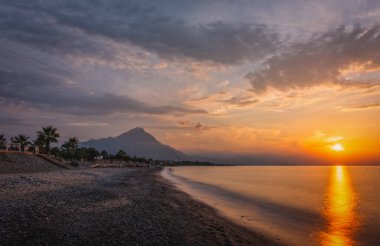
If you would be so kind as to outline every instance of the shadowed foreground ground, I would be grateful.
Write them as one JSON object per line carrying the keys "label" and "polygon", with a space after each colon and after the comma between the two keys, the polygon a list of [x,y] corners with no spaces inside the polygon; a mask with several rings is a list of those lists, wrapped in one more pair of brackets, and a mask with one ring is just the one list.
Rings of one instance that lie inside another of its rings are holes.
{"label": "shadowed foreground ground", "polygon": [[24,174],[0,174],[0,245],[79,245],[210,245],[271,245],[267,240],[218,216],[214,210],[192,199],[187,195],[175,189],[166,181],[159,176],[157,171],[148,170],[114,169],[87,169],[83,170],[55,171],[42,173]]}

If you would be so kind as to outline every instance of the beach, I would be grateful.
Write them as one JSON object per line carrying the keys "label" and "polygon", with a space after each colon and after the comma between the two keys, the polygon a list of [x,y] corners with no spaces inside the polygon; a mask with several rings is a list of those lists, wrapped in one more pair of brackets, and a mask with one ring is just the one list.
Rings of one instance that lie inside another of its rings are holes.
{"label": "beach", "polygon": [[161,177],[159,169],[105,168],[97,169],[83,168],[78,170],[56,170],[44,172],[0,174],[1,199],[0,204],[0,245],[154,245],[276,245],[262,235],[235,224],[218,214],[213,208],[193,199],[188,195],[176,189],[173,184]]}

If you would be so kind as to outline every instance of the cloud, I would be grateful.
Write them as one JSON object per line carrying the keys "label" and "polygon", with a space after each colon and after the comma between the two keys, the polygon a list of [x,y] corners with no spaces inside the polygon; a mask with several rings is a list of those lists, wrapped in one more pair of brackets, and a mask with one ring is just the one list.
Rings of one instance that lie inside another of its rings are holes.
{"label": "cloud", "polygon": [[[188,114],[206,114],[205,110],[182,107],[180,102],[170,105],[153,105],[135,99],[124,93],[120,95],[105,88],[99,90],[101,82],[99,78],[91,84],[91,76],[81,69],[101,64],[112,68],[118,68],[133,57],[129,50],[137,51],[146,50],[168,59],[192,59],[196,63],[208,62],[224,64],[235,64],[250,59],[259,59],[275,48],[278,36],[265,25],[242,23],[238,22],[230,23],[215,21],[208,23],[192,23],[180,17],[165,13],[159,8],[152,6],[148,2],[112,0],[106,3],[101,1],[82,1],[62,0],[53,2],[44,0],[33,2],[23,0],[10,2],[0,0],[0,53],[0,96],[3,102],[33,107],[48,112],[59,112],[78,116],[87,115],[106,115],[118,113],[163,114],[181,115]],[[118,78],[129,76],[125,70],[123,75],[117,74]],[[114,70],[107,69],[108,77]],[[165,68],[164,64],[157,68]]]}
{"label": "cloud", "polygon": [[189,58],[201,61],[210,61],[225,64],[235,64],[250,59],[259,59],[276,48],[278,38],[275,32],[263,24],[245,23],[227,23],[220,21],[206,23],[192,24],[185,20],[162,13],[158,9],[143,1],[133,1],[111,0],[106,2],[85,0],[80,2],[70,0],[54,1],[41,1],[33,2],[22,0],[15,2],[0,2],[0,14],[1,18],[0,27],[3,38],[32,45],[40,49],[52,52],[61,52],[79,55],[95,55],[99,57],[108,57],[113,55],[112,48],[97,41],[101,37],[121,43],[130,43],[169,59],[178,58]]}
{"label": "cloud", "polygon": [[[102,90],[96,90],[100,87],[93,82],[91,86],[85,85],[82,80],[90,80],[92,77],[86,77],[86,73],[74,65],[71,60],[54,52],[54,48],[66,53],[65,47],[62,51],[59,42],[56,47],[54,43],[41,43],[40,46],[46,48],[36,49],[34,43],[28,45],[8,40],[11,31],[0,39],[0,89],[0,102],[2,106],[7,103],[15,104],[42,109],[49,112],[62,112],[79,116],[86,115],[108,115],[116,113],[163,114],[181,115],[186,114],[203,114],[208,112],[200,109],[191,109],[183,107],[178,102],[175,106],[169,105],[153,105],[134,99],[127,95],[118,95],[107,91],[106,82],[103,83]],[[88,52],[102,56],[102,52],[98,53],[90,48]],[[4,27],[4,23],[0,22],[0,29]],[[22,33],[16,27],[16,33]],[[26,24],[22,20],[20,26]],[[64,45],[66,36],[61,44]],[[5,10],[0,7],[0,12]],[[49,45],[51,45],[52,50],[49,50]],[[66,46],[70,46],[69,40]],[[32,40],[33,35],[29,36]],[[32,19],[29,23],[33,23]],[[70,40],[75,43],[75,40]]]}
{"label": "cloud", "polygon": [[351,28],[343,26],[337,29],[321,34],[315,36],[306,42],[293,45],[288,51],[267,60],[261,68],[246,75],[256,92],[263,92],[270,88],[281,90],[310,87],[323,84],[330,83],[345,85],[354,85],[364,83],[378,83],[380,80],[362,81],[353,79],[346,75],[351,72],[362,72],[380,69],[380,27],[378,26],[367,28],[357,25]]}
{"label": "cloud", "polygon": [[55,19],[47,13],[42,12],[37,9],[40,3],[36,3],[35,6],[22,6],[22,1],[15,3],[9,3],[5,4],[0,2],[0,28],[2,41],[9,40],[27,45],[52,54],[62,54],[86,57],[97,57],[106,60],[112,60],[115,54],[111,45],[105,45],[104,41],[98,38],[94,38],[88,35],[83,31],[59,24]]}
{"label": "cloud", "polygon": [[246,93],[242,94],[239,90],[236,96],[231,92],[229,92],[221,91],[204,97],[192,99],[188,101],[191,104],[212,104],[223,105],[229,107],[233,107],[237,108],[249,106],[253,105],[259,102],[259,100],[251,97],[253,96],[251,95]]}
{"label": "cloud", "polygon": [[0,97],[16,102],[21,102],[29,104],[36,107],[51,111],[57,111],[79,115],[107,115],[115,113],[134,113],[157,114],[203,114],[207,111],[194,109],[188,109],[176,106],[152,106],[147,104],[125,96],[108,93],[92,93],[78,88],[68,87],[63,83],[51,77],[42,77],[35,74],[22,74],[22,77],[18,74],[11,74],[0,71]]}
{"label": "cloud", "polygon": [[177,123],[181,126],[194,128],[198,130],[203,129],[204,127],[200,122],[196,122],[184,121],[180,120],[182,121],[177,121]]}
{"label": "cloud", "polygon": [[255,104],[259,102],[257,99],[251,99],[250,97],[244,96],[246,97],[232,97],[225,100],[220,100],[220,102],[223,102],[233,106],[239,107],[243,107]]}
{"label": "cloud", "polygon": [[110,125],[108,123],[94,122],[74,122],[67,124],[70,126],[87,127],[99,127],[106,126]]}
{"label": "cloud", "polygon": [[380,103],[374,103],[370,104],[366,104],[352,107],[352,109],[369,109],[376,108],[380,108]]}
{"label": "cloud", "polygon": [[313,132],[313,134],[305,139],[305,143],[309,146],[315,148],[321,148],[323,149],[327,147],[330,148],[335,144],[342,142],[344,142],[345,138],[346,137],[342,136],[331,135],[327,133],[320,130],[317,130]]}
{"label": "cloud", "polygon": [[332,143],[339,141],[344,139],[344,137],[340,136],[330,136],[332,137],[327,137],[325,140],[325,142]]}
{"label": "cloud", "polygon": [[[19,119],[11,116],[0,114],[0,124],[1,126],[8,125],[22,124],[23,122]],[[0,134],[2,133],[1,131]]]}

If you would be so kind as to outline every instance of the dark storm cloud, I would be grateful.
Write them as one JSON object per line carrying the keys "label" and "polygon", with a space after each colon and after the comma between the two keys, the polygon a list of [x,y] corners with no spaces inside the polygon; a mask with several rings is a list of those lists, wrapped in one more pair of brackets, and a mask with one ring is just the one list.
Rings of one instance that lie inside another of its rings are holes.
{"label": "dark storm cloud", "polygon": [[114,113],[172,114],[176,115],[206,113],[204,110],[190,109],[169,105],[155,106],[136,100],[124,95],[91,91],[81,85],[81,81],[74,81],[78,72],[63,55],[87,56],[110,60],[114,58],[115,52],[109,44],[107,38],[119,41],[128,41],[131,34],[147,31],[133,26],[134,19],[143,20],[151,11],[133,7],[123,1],[113,1],[108,5],[100,1],[22,1],[0,1],[0,97],[2,105],[6,103],[25,105],[53,112],[57,111],[79,115],[108,115]]}
{"label": "dark storm cloud", "polygon": [[342,77],[341,71],[348,68],[353,65],[361,65],[363,70],[368,70],[380,68],[380,26],[374,26],[370,28],[366,28],[356,25],[354,28],[342,27],[315,37],[307,42],[295,45],[286,52],[280,55],[272,57],[264,64],[260,70],[249,73],[246,77],[248,78],[256,92],[262,92],[271,87],[281,90],[285,90],[295,88],[309,87],[325,83],[350,84],[357,84],[360,82]]}
{"label": "dark storm cloud", "polygon": [[98,37],[104,37],[121,43],[128,42],[168,58],[190,58],[203,61],[211,61],[226,64],[234,64],[249,59],[258,59],[272,51],[277,46],[277,35],[264,25],[237,23],[226,23],[220,22],[197,24],[191,24],[184,20],[161,13],[157,8],[149,7],[149,1],[123,1],[119,0],[103,1],[77,1],[72,0],[50,1],[32,1],[21,0],[17,1],[2,1],[0,11],[0,29],[3,33],[3,37],[36,46],[41,49],[72,53],[100,53],[106,56],[111,52],[91,39]]}
{"label": "dark storm cloud", "polygon": [[[0,4],[0,28],[2,40],[7,40],[14,41],[33,47],[40,49],[38,50],[46,51],[52,54],[71,54],[79,56],[101,57],[103,59],[112,59],[114,54],[111,48],[102,42],[86,34],[81,30],[61,25],[51,16],[38,10],[38,2],[35,6],[35,10],[32,5],[25,8],[10,6],[7,4]],[[21,1],[16,1],[13,4],[19,3]]]}

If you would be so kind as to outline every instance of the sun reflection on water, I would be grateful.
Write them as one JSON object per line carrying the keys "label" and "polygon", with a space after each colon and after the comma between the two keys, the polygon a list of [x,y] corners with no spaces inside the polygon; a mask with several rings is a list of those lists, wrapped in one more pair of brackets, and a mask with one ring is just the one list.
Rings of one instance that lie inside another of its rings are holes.
{"label": "sun reflection on water", "polygon": [[359,217],[357,210],[358,200],[357,202],[357,197],[353,189],[347,167],[343,166],[333,166],[330,175],[330,181],[326,198],[324,210],[324,215],[327,222],[327,226],[326,230],[321,232],[321,245],[326,246],[348,246],[355,245],[354,237],[357,229],[360,224]]}

